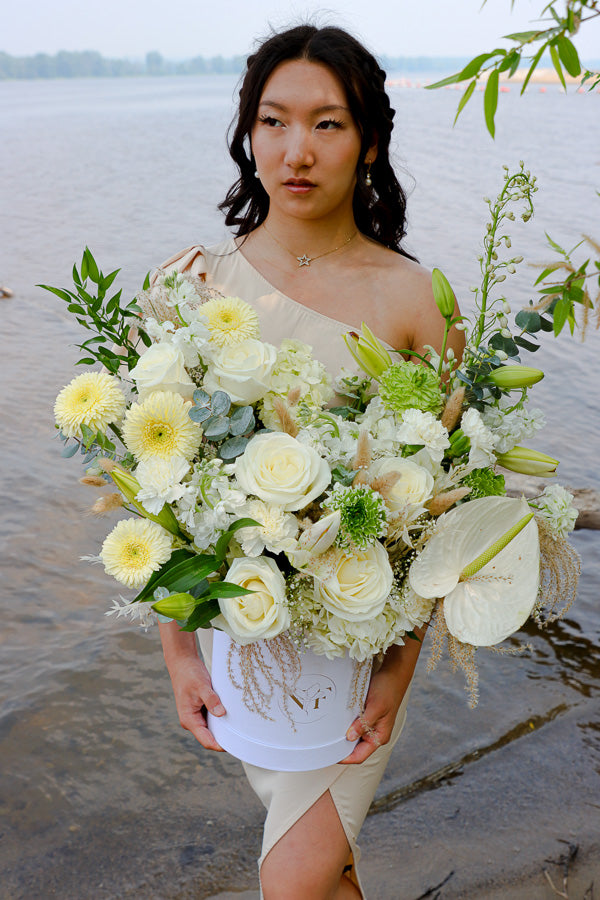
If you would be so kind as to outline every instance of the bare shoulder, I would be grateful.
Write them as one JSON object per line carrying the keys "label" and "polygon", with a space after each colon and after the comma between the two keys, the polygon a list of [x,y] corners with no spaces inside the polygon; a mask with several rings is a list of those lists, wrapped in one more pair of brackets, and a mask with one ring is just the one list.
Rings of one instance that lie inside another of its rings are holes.
{"label": "bare shoulder", "polygon": [[438,309],[433,296],[431,272],[417,262],[379,245],[372,249],[372,261],[378,273],[374,280],[377,286],[376,304],[379,333],[387,335],[386,340],[396,348],[417,349],[428,343],[435,345],[441,342],[444,330],[444,321]]}

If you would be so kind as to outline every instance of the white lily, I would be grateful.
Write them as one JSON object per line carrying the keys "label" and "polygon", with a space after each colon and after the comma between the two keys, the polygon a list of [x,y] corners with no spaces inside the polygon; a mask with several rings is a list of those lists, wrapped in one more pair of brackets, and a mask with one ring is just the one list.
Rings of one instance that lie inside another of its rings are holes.
{"label": "white lily", "polygon": [[538,595],[540,556],[537,526],[526,500],[503,497],[486,497],[463,504],[439,517],[437,530],[410,568],[409,577],[411,586],[418,595],[427,598],[444,598],[444,616],[450,633],[460,641],[477,646],[489,646],[499,643],[522,626],[532,611]]}

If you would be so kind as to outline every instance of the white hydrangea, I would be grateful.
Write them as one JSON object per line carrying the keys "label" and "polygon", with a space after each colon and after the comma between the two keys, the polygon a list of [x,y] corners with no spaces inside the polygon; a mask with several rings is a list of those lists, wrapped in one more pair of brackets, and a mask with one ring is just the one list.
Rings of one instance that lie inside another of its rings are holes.
{"label": "white hydrangea", "polygon": [[274,409],[273,403],[276,397],[286,398],[290,389],[298,387],[301,391],[301,401],[311,407],[317,409],[324,407],[333,397],[332,380],[324,365],[313,358],[310,346],[298,340],[285,338],[281,343],[270,378],[271,389],[262,400],[260,416],[266,427],[280,431],[279,419]]}
{"label": "white hydrangea", "polygon": [[258,557],[265,549],[274,553],[289,552],[297,548],[298,521],[295,515],[283,511],[281,507],[266,503],[260,500],[248,501],[240,511],[242,517],[248,517],[260,522],[260,526],[239,529],[236,535],[245,555],[249,557]]}
{"label": "white hydrangea", "polygon": [[480,468],[495,464],[495,458],[493,452],[495,445],[495,437],[492,431],[485,425],[479,412],[474,408],[470,408],[462,415],[460,426],[464,434],[470,440],[469,465],[473,467]]}
{"label": "white hydrangea", "polygon": [[509,397],[503,396],[500,400],[498,406],[487,407],[482,417],[484,424],[494,433],[496,453],[505,453],[532,437],[545,426],[545,418],[543,413],[540,409],[531,407],[527,404],[511,409],[514,404]]}
{"label": "white hydrangea", "polygon": [[233,486],[228,476],[221,467],[221,460],[203,461],[196,464],[189,482],[189,489],[174,505],[175,515],[193,537],[195,545],[200,549],[205,549],[214,544],[222,532],[228,529],[236,519],[241,517],[241,510],[246,502],[246,496],[242,491]]}
{"label": "white hydrangea", "polygon": [[384,406],[378,394],[369,403],[364,413],[356,418],[362,428],[367,430],[371,437],[371,446],[374,452],[387,455],[395,455],[400,452],[403,441],[399,434],[400,424],[400,417]]}
{"label": "white hydrangea", "polygon": [[153,458],[140,462],[135,471],[135,476],[141,487],[136,498],[148,512],[158,516],[165,503],[172,503],[181,499],[186,492],[192,491],[194,489],[180,483],[190,469],[189,463],[184,457],[176,456],[169,458]]}
{"label": "white hydrangea", "polygon": [[555,538],[564,537],[574,528],[578,513],[577,509],[573,505],[573,495],[560,485],[554,484],[545,488],[543,494],[535,503],[538,509],[538,514],[544,518]]}
{"label": "white hydrangea", "polygon": [[358,424],[329,413],[325,411],[313,422],[300,430],[297,436],[299,441],[312,447],[326,460],[332,469],[339,464],[348,466],[355,457],[360,429]]}
{"label": "white hydrangea", "polygon": [[444,451],[450,446],[448,431],[431,412],[425,412],[415,409],[408,409],[403,412],[401,424],[398,431],[399,439],[404,443],[414,445],[424,445],[424,448],[435,463],[440,463],[444,455]]}

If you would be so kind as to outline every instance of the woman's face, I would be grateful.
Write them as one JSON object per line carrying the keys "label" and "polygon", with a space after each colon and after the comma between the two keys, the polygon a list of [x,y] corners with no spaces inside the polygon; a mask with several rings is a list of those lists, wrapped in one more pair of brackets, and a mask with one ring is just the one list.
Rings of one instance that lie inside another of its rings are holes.
{"label": "woman's face", "polygon": [[[303,60],[294,60],[280,64],[267,80],[258,106],[257,119],[251,133],[252,149],[259,178],[270,199],[269,213],[308,220],[352,215],[352,202],[361,147],[361,135],[348,107],[346,93],[336,75],[325,65]],[[373,147],[366,155],[372,161],[376,154]]]}

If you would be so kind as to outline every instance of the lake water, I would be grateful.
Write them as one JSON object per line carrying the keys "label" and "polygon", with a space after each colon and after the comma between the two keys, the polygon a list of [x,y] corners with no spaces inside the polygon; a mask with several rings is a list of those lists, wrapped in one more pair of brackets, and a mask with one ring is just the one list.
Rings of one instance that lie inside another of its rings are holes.
{"label": "lake water", "polygon": [[[78,462],[62,460],[53,434],[52,402],[71,377],[80,333],[59,300],[35,287],[38,282],[68,286],[71,266],[87,243],[105,272],[120,266],[124,295],[136,292],[147,270],[184,245],[218,240],[224,232],[217,206],[233,178],[223,139],[232,111],[235,79],[224,77],[0,83],[2,239],[0,249],[0,282],[15,291],[2,305],[2,469],[0,477],[0,548],[2,568],[0,691],[2,896],[8,898],[207,897],[221,890],[254,886],[262,811],[233,758],[203,752],[178,726],[157,636],[105,617],[116,583],[78,557],[97,552],[108,526],[84,516],[94,494],[79,484]],[[365,844],[373,858],[406,854],[404,888],[383,887],[383,868],[368,870],[375,898],[409,900],[437,881],[434,847],[476,848],[442,896],[481,896],[472,887],[545,859],[566,836],[588,849],[600,843],[596,797],[600,769],[598,658],[600,553],[595,532],[578,532],[573,540],[585,563],[579,602],[566,619],[544,634],[531,631],[532,653],[519,659],[481,653],[481,701],[475,713],[466,706],[461,680],[444,664],[434,676],[417,675],[406,734],[396,749],[365,828]],[[477,94],[451,130],[459,92],[390,88],[397,115],[395,158],[410,196],[408,246],[426,266],[440,266],[454,284],[462,306],[468,310],[486,212],[482,199],[500,188],[502,163],[515,167],[521,158],[539,177],[535,219],[512,231],[514,252],[537,264],[551,259],[543,232],[570,248],[584,232],[600,239],[600,95],[530,91],[520,100],[513,91],[501,96],[495,144],[485,133]],[[591,330],[585,343],[564,334],[527,361],[544,369],[548,377],[533,392],[549,423],[534,445],[560,458],[562,483],[599,488],[599,335]],[[531,296],[536,270],[524,263],[505,291],[515,309]],[[470,792],[460,815],[454,813],[460,791]]]}

